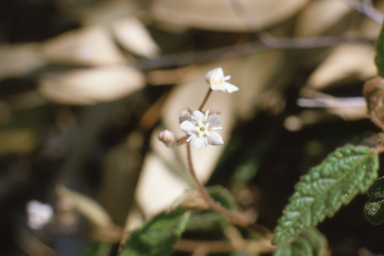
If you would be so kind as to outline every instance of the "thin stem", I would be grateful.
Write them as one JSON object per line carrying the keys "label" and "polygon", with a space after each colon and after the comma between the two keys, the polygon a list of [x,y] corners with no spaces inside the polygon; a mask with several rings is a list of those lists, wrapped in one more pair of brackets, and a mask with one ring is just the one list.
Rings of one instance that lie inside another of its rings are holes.
{"label": "thin stem", "polygon": [[176,145],[178,146],[185,143],[189,136],[190,135],[187,135],[182,137],[178,139],[177,138]]}
{"label": "thin stem", "polygon": [[377,38],[359,38],[337,37],[321,37],[299,38],[277,38],[273,37],[267,39],[264,33],[263,38],[263,42],[255,42],[238,45],[229,46],[197,52],[192,52],[163,55],[149,59],[143,58],[130,61],[126,63],[142,70],[146,70],[163,68],[177,66],[184,66],[211,61],[246,55],[268,50],[269,49],[309,49],[327,47],[343,44],[368,44],[373,45]]}
{"label": "thin stem", "polygon": [[251,224],[250,221],[245,218],[238,215],[232,212],[218,204],[211,198],[206,190],[202,184],[199,180],[194,169],[192,161],[191,154],[190,144],[188,142],[187,144],[187,154],[188,162],[192,176],[197,186],[199,191],[203,198],[208,204],[210,208],[226,216],[235,224],[243,227],[247,227]]}
{"label": "thin stem", "polygon": [[202,103],[199,108],[199,109],[201,112],[210,95],[212,91],[212,90],[210,87]]}
{"label": "thin stem", "polygon": [[[175,251],[186,252],[193,252],[197,249],[202,247],[209,253],[226,253],[239,251],[241,248],[235,247],[231,241],[200,241],[194,240],[180,239],[175,246]],[[270,240],[245,240],[244,250],[253,253],[269,253],[274,251],[277,248],[271,244]]]}
{"label": "thin stem", "polygon": [[209,204],[209,203],[212,199],[210,197],[208,193],[204,187],[199,180],[194,169],[192,161],[191,152],[191,148],[190,143],[187,143],[187,154],[188,162],[192,176],[197,186],[199,191],[206,202]]}

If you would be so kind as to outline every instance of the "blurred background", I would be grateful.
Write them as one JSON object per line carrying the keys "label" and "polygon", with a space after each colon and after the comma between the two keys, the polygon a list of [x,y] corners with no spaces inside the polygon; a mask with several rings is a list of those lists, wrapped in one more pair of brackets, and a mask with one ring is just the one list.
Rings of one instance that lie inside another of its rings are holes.
{"label": "blurred background", "polygon": [[[259,224],[273,230],[299,178],[336,148],[348,144],[375,146],[378,129],[367,118],[362,89],[364,81],[376,75],[374,42],[380,31],[384,1],[326,0],[166,0],[0,0],[0,254],[41,256],[62,255],[115,255],[122,236],[159,212],[169,208],[185,191],[195,187],[187,171],[185,146],[169,149],[156,139],[160,130],[169,129],[178,137],[185,136],[179,128],[179,111],[188,106],[192,111],[198,108],[209,87],[205,80],[206,72],[220,66],[240,90],[232,93],[213,92],[204,109],[221,113],[224,146],[205,148],[192,152],[196,170],[201,180],[209,185],[219,184],[230,190],[234,196],[239,210],[253,213]],[[384,254],[382,242],[383,226],[374,226],[364,219],[363,208],[368,196],[360,195],[349,205],[344,207],[331,219],[326,219],[318,228],[327,236],[331,255],[351,255],[368,256]],[[222,239],[216,235],[207,234],[204,239]]]}

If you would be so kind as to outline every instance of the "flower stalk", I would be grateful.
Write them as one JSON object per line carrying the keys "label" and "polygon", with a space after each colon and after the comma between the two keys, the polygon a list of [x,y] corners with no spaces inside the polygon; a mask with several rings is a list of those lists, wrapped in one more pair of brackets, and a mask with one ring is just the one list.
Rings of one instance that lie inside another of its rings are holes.
{"label": "flower stalk", "polygon": [[194,180],[200,193],[211,209],[217,212],[222,214],[227,217],[236,225],[243,227],[247,227],[251,224],[250,220],[230,211],[222,206],[216,203],[209,195],[205,188],[200,181],[197,176],[193,165],[191,153],[190,145],[191,144],[187,143],[187,157],[188,161],[189,169]]}

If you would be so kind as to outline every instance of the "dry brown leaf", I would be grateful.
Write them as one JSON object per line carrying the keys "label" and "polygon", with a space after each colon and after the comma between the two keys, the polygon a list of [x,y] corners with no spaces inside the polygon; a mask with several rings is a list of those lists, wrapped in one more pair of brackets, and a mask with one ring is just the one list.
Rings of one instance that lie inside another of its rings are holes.
{"label": "dry brown leaf", "polygon": [[114,226],[113,222],[111,218],[104,208],[98,203],[94,200],[84,195],[77,192],[71,190],[63,186],[57,186],[56,191],[59,197],[63,198],[70,201],[76,209],[79,212],[85,216],[90,222],[96,226],[101,228],[105,228]]}
{"label": "dry brown leaf", "polygon": [[42,46],[42,51],[45,57],[50,61],[55,63],[59,63],[79,65],[88,65],[93,66],[102,65],[121,64],[126,60],[111,38],[111,36],[107,30],[100,26],[94,26],[92,27],[87,27],[65,33],[47,41]]}
{"label": "dry brown leaf", "polygon": [[[370,18],[369,17],[365,17],[363,21],[361,23],[360,29],[360,33],[365,36],[371,38],[377,38],[379,34],[381,29],[381,25],[377,23]],[[378,11],[383,12],[384,12],[384,1],[376,1],[375,3],[375,7]]]}
{"label": "dry brown leaf", "polygon": [[129,51],[137,55],[148,58],[156,56],[160,50],[156,43],[154,41],[144,25],[137,19],[132,17],[116,21],[112,25],[113,30],[116,37],[119,43],[125,48]]}
{"label": "dry brown leaf", "polygon": [[322,89],[332,84],[341,83],[346,83],[358,80],[366,80],[376,74],[376,68],[374,64],[375,51],[374,46],[364,45],[341,45],[334,48],[331,53],[323,62],[312,74],[308,80],[306,87],[314,89]]}
{"label": "dry brown leaf", "polygon": [[65,104],[83,105],[94,104],[100,102],[104,102],[116,100],[127,96],[141,89],[145,84],[145,79],[141,72],[127,66],[112,66],[89,69],[80,69],[58,74],[48,75],[39,80],[39,90],[46,98],[52,101]]}
{"label": "dry brown leaf", "polygon": [[183,194],[185,190],[189,188],[188,184],[179,177],[173,174],[160,158],[152,153],[148,153],[145,158],[143,167],[141,171],[135,194],[135,199],[137,204],[144,214],[147,219],[166,209],[171,206],[174,201]]}
{"label": "dry brown leaf", "polygon": [[322,34],[334,26],[347,14],[352,11],[350,7],[341,1],[329,0],[323,0],[319,1],[311,1],[311,4],[302,12],[300,14],[296,23],[295,32],[295,36],[302,37],[310,37],[320,35]]}
{"label": "dry brown leaf", "polygon": [[[265,91],[270,88],[270,84],[272,80],[273,76],[277,74],[283,60],[284,55],[282,51],[267,51],[248,56],[242,59],[241,65],[238,66],[232,77],[232,83],[242,88],[231,96],[237,101],[235,105],[237,118],[247,120],[251,118],[263,104],[265,99]],[[284,74],[279,73],[280,78],[284,79]],[[289,68],[284,70],[288,72]]]}
{"label": "dry brown leaf", "polygon": [[365,106],[355,106],[357,107],[339,108],[327,108],[326,110],[330,113],[338,116],[347,121],[353,121],[367,118],[367,110]]}
{"label": "dry brown leaf", "polygon": [[12,77],[21,76],[33,71],[45,65],[46,61],[42,57],[40,54],[39,49],[37,44],[20,44],[16,45],[0,45],[0,80],[1,80],[7,77]]}
{"label": "dry brown leaf", "polygon": [[139,10],[139,6],[137,5],[136,1],[128,0],[110,0],[106,1],[94,1],[93,4],[79,10],[79,16],[81,17],[81,21],[83,25],[88,26],[100,25],[107,26],[111,25],[115,21],[124,18],[129,17]]}
{"label": "dry brown leaf", "polygon": [[169,24],[173,26],[188,27],[211,30],[240,32],[249,31],[248,24],[253,28],[258,27],[262,28],[270,26],[283,21],[298,12],[308,0],[292,0],[288,1],[284,0],[237,0],[237,4],[241,4],[246,13],[237,13],[231,1],[213,0],[208,1],[202,0],[154,0],[150,10],[152,17],[156,20],[162,23]]}

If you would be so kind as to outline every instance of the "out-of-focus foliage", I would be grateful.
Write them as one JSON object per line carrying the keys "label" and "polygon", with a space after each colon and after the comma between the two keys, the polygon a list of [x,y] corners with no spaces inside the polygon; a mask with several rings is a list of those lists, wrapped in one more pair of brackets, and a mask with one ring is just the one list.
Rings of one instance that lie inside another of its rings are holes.
{"label": "out-of-focus foliage", "polygon": [[370,188],[369,187],[368,194],[370,198],[370,201],[365,205],[364,210],[366,218],[372,223],[375,224],[381,224],[384,220],[384,212],[382,207],[383,203],[384,195],[383,196],[384,184],[384,178],[379,178],[381,179],[376,180]]}
{"label": "out-of-focus foliage", "polygon": [[152,220],[144,224],[134,232],[131,235],[128,242],[119,254],[121,256],[145,256],[143,255],[152,256],[170,255],[176,242],[183,232],[189,219],[190,214],[182,210],[178,209],[169,213],[162,213],[153,218]]}
{"label": "out-of-focus foliage", "polygon": [[326,237],[320,232],[316,228],[311,228],[305,230],[297,237],[288,242],[281,244],[273,254],[275,256],[319,256],[324,255],[328,247],[328,243]]}

